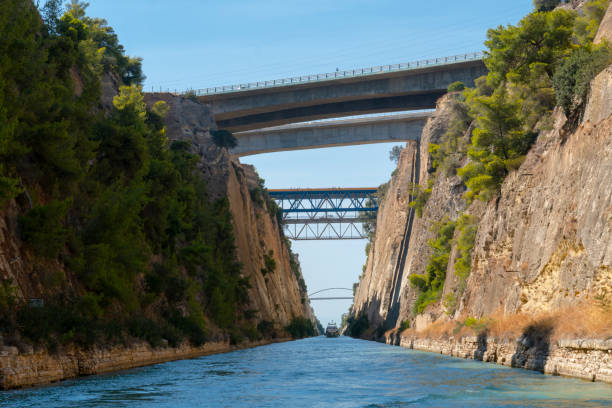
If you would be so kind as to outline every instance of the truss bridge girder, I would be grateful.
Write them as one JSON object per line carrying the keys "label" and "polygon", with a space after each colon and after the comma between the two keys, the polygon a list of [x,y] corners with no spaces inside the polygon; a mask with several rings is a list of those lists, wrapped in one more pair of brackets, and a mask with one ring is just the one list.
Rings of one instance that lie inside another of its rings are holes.
{"label": "truss bridge girder", "polygon": [[270,196],[275,199],[283,214],[284,231],[287,237],[293,240],[325,240],[366,239],[367,235],[363,228],[363,214],[369,214],[375,218],[378,207],[378,199],[376,194],[377,188],[333,188],[329,189],[309,189],[269,190]]}

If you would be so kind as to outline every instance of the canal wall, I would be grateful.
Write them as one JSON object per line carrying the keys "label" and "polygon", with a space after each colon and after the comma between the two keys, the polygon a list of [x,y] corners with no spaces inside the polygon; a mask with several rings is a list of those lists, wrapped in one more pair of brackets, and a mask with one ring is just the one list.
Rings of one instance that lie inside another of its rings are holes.
{"label": "canal wall", "polygon": [[[0,388],[30,386],[85,375],[96,374],[269,343],[290,336],[286,329],[292,320],[305,325],[303,317],[317,326],[297,258],[283,234],[274,202],[268,195],[255,169],[231,157],[226,148],[216,144],[210,134],[217,127],[208,107],[190,99],[167,94],[144,96],[149,112],[138,101],[139,119],[126,122],[135,129],[147,127],[147,138],[141,140],[143,130],[117,131],[124,142],[113,141],[126,167],[146,162],[138,172],[138,183],[129,199],[122,183],[107,185],[96,179],[96,192],[121,190],[126,202],[109,197],[102,208],[109,207],[96,223],[96,237],[108,234],[104,245],[92,245],[89,253],[80,238],[58,250],[62,256],[48,256],[25,240],[18,221],[35,206],[47,204],[55,195],[39,184],[23,185],[23,193],[0,205]],[[107,72],[100,79],[99,113],[111,118],[122,81],[116,72]],[[63,217],[55,214],[53,223],[60,236],[82,231],[84,214]],[[174,189],[181,200],[164,202],[149,208],[139,197],[148,188],[161,192]],[[118,242],[126,230],[138,237],[137,248],[121,248],[121,254],[107,247],[108,242]],[[118,227],[124,218],[111,214],[134,211],[139,213],[129,217],[133,225]],[[186,339],[205,346],[163,347],[179,344]],[[153,160],[153,156],[176,155],[176,163],[168,164],[171,159]],[[78,68],[69,71],[76,86],[80,82]],[[95,262],[74,256],[75,252],[89,254]],[[106,282],[117,291],[100,294]],[[35,161],[29,165],[33,173],[43,173]],[[146,238],[155,235],[159,247],[154,247]],[[100,281],[91,278],[94,262]],[[87,172],[97,163],[93,158],[87,164]],[[105,231],[107,227],[116,228],[117,236]],[[118,172],[117,178],[136,179]],[[57,236],[43,234],[49,243]],[[140,122],[148,114],[152,124]],[[160,235],[173,237],[163,244]],[[157,347],[140,343],[144,338]]]}
{"label": "canal wall", "polygon": [[241,349],[250,348],[277,342],[288,341],[290,339],[276,339],[251,342],[244,342],[238,345],[232,345],[228,342],[211,342],[199,347],[194,347],[186,344],[173,348],[154,348],[145,343],[130,346],[104,347],[96,347],[88,350],[74,348],[66,350],[60,353],[52,354],[45,350],[31,351],[20,353],[17,347],[4,347],[0,349],[0,389],[4,390],[42,385],[83,376],[101,374],[172,361],[222,353]]}
{"label": "canal wall", "polygon": [[[272,322],[280,328],[284,327],[295,317],[304,316],[311,320],[316,328],[316,318],[308,300],[305,284],[301,272],[297,255],[291,253],[288,241],[284,238],[274,206],[273,200],[267,198],[261,184],[263,183],[253,166],[240,163],[238,159],[232,158],[226,149],[220,148],[213,143],[210,131],[216,127],[209,107],[189,99],[168,94],[146,94],[145,101],[150,107],[162,100],[170,108],[164,119],[167,137],[172,141],[185,141],[190,143],[193,152],[199,156],[198,170],[207,184],[207,189],[213,198],[227,198],[232,216],[232,224],[237,256],[242,268],[242,276],[248,276],[250,285],[247,310],[256,311],[256,318],[259,322],[263,321]],[[266,259],[274,259],[275,270],[267,272]]]}
{"label": "canal wall", "polygon": [[[422,350],[472,358],[551,373],[610,382],[612,325],[612,138],[612,65],[593,78],[582,116],[568,119],[560,107],[534,127],[537,138],[520,166],[508,174],[496,195],[486,202],[477,199],[470,203],[465,199],[466,187],[455,171],[470,162],[464,147],[446,157],[448,168],[436,169],[436,158],[430,146],[444,144],[447,131],[460,119],[473,120],[462,110],[460,94],[452,92],[439,100],[436,111],[425,126],[420,144],[409,143],[402,153],[390,182],[380,190],[384,193],[377,220],[376,234],[371,243],[364,271],[360,278],[344,334]],[[428,277],[430,260],[442,261],[433,248],[441,223],[454,226],[445,274],[438,272],[444,281],[439,293],[424,293],[418,286],[419,281]],[[542,340],[530,336],[531,322],[548,315],[555,317]],[[612,40],[612,9],[610,5],[596,38]],[[475,124],[467,125],[463,138],[469,142]],[[462,270],[455,270],[461,257],[464,261]],[[573,2],[569,6],[579,8],[581,3]],[[472,245],[466,245],[470,232]]]}
{"label": "canal wall", "polygon": [[585,339],[559,340],[551,344],[540,343],[524,336],[516,341],[503,340],[484,336],[469,336],[457,338],[452,337],[436,339],[411,336],[400,336],[399,339],[388,337],[388,342],[399,341],[399,345],[405,348],[442,354],[450,356],[499,364],[505,366],[539,371],[547,374],[573,377],[591,381],[599,381],[612,384],[612,339],[603,340]]}

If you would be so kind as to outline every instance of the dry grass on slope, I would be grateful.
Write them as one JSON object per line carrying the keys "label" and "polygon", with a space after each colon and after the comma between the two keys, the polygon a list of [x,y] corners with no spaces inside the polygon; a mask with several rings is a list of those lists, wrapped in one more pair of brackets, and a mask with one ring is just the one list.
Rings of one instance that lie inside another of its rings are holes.
{"label": "dry grass on slope", "polygon": [[599,301],[593,301],[574,306],[563,308],[554,312],[548,312],[535,315],[520,314],[504,315],[500,313],[480,319],[468,318],[461,321],[443,321],[435,322],[426,329],[420,332],[410,328],[401,333],[405,336],[412,336],[420,338],[440,338],[472,336],[485,332],[490,336],[502,339],[517,339],[529,331],[545,331],[549,333],[552,341],[563,339],[612,339],[612,305]]}

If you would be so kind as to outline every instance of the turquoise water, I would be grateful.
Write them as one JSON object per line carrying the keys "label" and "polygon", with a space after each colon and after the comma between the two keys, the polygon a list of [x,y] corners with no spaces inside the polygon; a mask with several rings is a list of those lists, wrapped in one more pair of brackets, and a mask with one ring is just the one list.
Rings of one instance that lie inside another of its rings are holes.
{"label": "turquoise water", "polygon": [[559,377],[547,376],[534,372],[409,350],[377,343],[343,337],[334,339],[314,338],[135,369],[108,375],[87,377],[41,388],[0,392],[0,407],[81,407],[383,407],[593,407],[612,406],[612,386]]}

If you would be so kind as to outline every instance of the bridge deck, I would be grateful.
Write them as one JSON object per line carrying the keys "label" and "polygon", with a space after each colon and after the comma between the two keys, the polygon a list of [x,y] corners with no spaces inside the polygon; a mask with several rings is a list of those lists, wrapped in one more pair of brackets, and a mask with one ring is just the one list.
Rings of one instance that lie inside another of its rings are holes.
{"label": "bridge deck", "polygon": [[430,67],[434,67],[446,65],[451,65],[468,61],[475,61],[483,59],[484,55],[482,52],[469,53],[451,56],[428,59],[404,63],[384,65],[325,73],[262,81],[207,88],[186,91],[182,93],[195,92],[198,97],[215,96],[224,94],[228,95],[257,90],[290,86],[295,86],[303,84],[310,84],[314,82],[321,82],[336,81],[390,73],[418,70]]}

